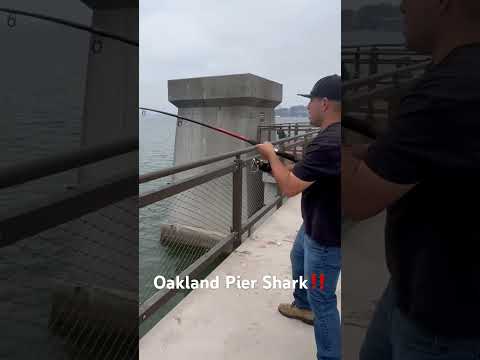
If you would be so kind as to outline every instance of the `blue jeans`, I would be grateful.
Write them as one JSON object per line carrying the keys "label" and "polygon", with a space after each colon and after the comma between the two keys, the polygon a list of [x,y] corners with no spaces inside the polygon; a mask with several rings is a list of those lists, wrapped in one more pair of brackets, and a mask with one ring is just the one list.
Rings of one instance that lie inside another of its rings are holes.
{"label": "blue jeans", "polygon": [[[293,279],[308,279],[307,289],[297,287],[294,292],[295,305],[300,308],[312,310],[315,316],[314,325],[315,339],[317,347],[317,360],[339,360],[341,356],[341,342],[340,319],[337,307],[337,298],[335,293],[339,276],[341,264],[341,248],[322,246],[317,242],[309,238],[302,226],[299,230],[290,254],[292,266],[292,273]],[[316,279],[315,284],[312,283],[312,273]]]}
{"label": "blue jeans", "polygon": [[467,360],[480,359],[480,339],[472,340],[450,339],[432,334],[418,328],[411,320],[404,316],[395,304],[395,289],[389,284],[378,304],[371,321],[360,352],[359,360]]}

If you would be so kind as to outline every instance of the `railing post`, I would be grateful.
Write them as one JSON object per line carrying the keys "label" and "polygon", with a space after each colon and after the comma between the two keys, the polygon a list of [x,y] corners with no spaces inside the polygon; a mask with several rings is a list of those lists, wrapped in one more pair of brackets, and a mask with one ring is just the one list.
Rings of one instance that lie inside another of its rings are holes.
{"label": "railing post", "polygon": [[[378,48],[372,46],[371,50],[369,66],[369,76],[372,76],[378,73],[378,63],[379,57],[378,52]],[[368,114],[367,116],[370,121],[373,121],[374,117],[375,108],[373,103],[369,98],[368,103]],[[368,86],[369,90],[373,90],[376,86],[375,81],[371,81]]]}
{"label": "railing post", "polygon": [[369,75],[373,75],[377,73],[378,73],[378,63],[379,57],[378,52],[378,48],[374,47],[372,47],[370,51],[369,71]]}
{"label": "railing post", "polygon": [[241,160],[240,155],[237,155],[235,161],[235,168],[233,174],[233,180],[232,187],[233,191],[232,198],[232,232],[236,234],[233,242],[233,249],[237,248],[241,243],[242,218],[242,214],[243,176],[243,160]]}
{"label": "railing post", "polygon": [[361,67],[361,57],[360,53],[361,49],[359,46],[356,50],[355,57],[355,61],[354,59],[355,65],[354,64],[355,68],[354,78],[357,79],[360,77]]}
{"label": "railing post", "polygon": [[[294,132],[294,136],[298,136],[299,132],[299,127],[297,122],[295,125]],[[298,156],[297,145],[294,145],[293,155],[296,157]],[[298,140],[294,140],[294,144],[296,141]]]}
{"label": "railing post", "polygon": [[280,198],[277,203],[276,208],[279,209],[283,204],[283,196],[282,192],[280,188],[277,183],[277,196],[281,197]]}

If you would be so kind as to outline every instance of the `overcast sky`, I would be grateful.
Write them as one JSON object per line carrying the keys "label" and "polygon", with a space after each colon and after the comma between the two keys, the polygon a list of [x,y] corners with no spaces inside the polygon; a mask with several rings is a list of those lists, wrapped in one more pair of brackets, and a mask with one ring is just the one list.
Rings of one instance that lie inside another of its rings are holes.
{"label": "overcast sky", "polygon": [[340,1],[310,0],[250,0],[236,1],[214,0],[140,0],[140,104],[174,111],[174,106],[168,103],[167,84],[168,79],[243,73],[252,73],[284,84],[282,107],[306,103],[306,99],[294,95],[300,92],[309,92],[315,81],[326,75],[340,72],[341,10]]}

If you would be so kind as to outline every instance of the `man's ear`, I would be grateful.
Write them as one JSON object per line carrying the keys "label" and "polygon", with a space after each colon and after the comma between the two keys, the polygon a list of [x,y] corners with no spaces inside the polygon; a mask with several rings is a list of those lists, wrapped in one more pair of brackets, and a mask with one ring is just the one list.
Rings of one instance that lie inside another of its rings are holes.
{"label": "man's ear", "polygon": [[332,106],[331,102],[327,99],[323,98],[322,100],[323,106],[323,111],[325,112],[331,108]]}

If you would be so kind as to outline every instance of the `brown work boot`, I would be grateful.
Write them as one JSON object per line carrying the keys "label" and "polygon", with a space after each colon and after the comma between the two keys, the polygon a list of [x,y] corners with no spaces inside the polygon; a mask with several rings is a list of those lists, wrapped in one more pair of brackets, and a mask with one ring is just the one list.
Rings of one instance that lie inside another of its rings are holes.
{"label": "brown work boot", "polygon": [[278,311],[283,315],[287,317],[299,320],[312,326],[314,322],[314,316],[312,311],[307,309],[301,309],[296,306],[295,303],[289,304],[283,303],[278,306]]}

